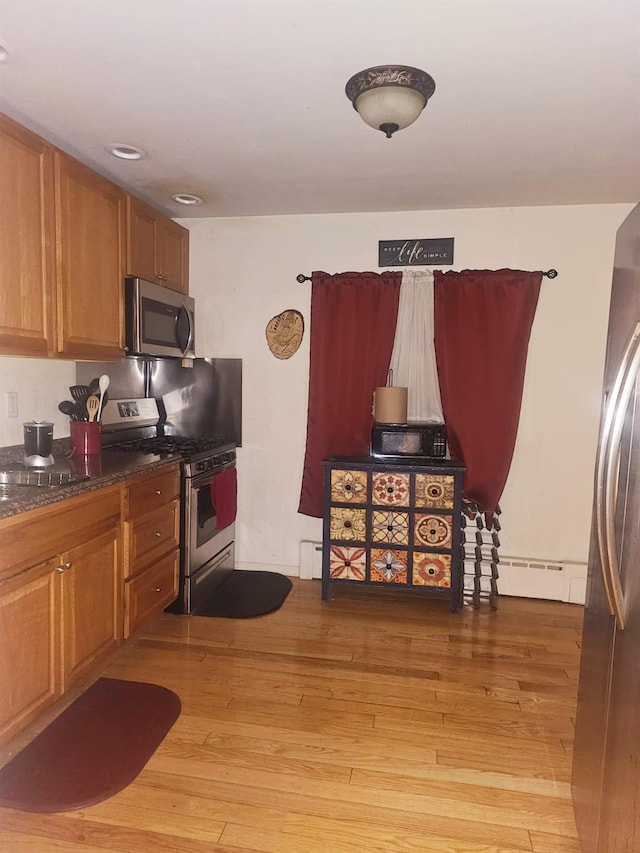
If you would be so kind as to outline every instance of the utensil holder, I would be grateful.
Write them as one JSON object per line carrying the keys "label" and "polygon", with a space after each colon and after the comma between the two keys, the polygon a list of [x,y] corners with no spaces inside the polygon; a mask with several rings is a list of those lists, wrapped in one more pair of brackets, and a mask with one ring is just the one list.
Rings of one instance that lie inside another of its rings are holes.
{"label": "utensil holder", "polygon": [[70,421],[70,436],[71,440],[72,454],[84,456],[101,453],[101,422],[97,421],[90,422],[80,421]]}
{"label": "utensil holder", "polygon": [[74,452],[70,459],[70,463],[75,474],[79,477],[96,477],[102,475],[102,459],[101,454],[96,453],[83,455]]}

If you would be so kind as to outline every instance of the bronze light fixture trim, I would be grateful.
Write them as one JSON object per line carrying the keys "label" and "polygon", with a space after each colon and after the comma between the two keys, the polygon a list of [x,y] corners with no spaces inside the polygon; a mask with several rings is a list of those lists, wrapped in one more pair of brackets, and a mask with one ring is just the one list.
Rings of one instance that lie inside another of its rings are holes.
{"label": "bronze light fixture trim", "polygon": [[352,102],[354,108],[367,124],[382,131],[388,139],[398,130],[408,126],[416,120],[435,91],[435,82],[429,74],[412,66],[382,65],[366,69],[352,76],[346,84],[346,95]]}

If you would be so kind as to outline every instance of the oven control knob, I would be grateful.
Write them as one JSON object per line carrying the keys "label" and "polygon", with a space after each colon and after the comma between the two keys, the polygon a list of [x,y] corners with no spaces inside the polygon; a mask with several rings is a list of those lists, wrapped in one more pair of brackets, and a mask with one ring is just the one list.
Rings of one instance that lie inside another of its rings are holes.
{"label": "oven control knob", "polygon": [[196,463],[196,470],[197,472],[201,472],[206,470],[206,464],[205,460],[200,462]]}

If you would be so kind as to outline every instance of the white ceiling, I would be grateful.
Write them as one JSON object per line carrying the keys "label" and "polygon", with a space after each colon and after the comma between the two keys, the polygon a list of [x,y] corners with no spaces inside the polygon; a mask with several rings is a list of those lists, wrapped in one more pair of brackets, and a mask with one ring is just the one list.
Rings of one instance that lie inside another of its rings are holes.
{"label": "white ceiling", "polygon": [[[10,53],[0,65],[0,109],[173,216],[230,216],[624,202],[640,202],[640,2],[636,0],[239,0],[0,0],[0,41]],[[437,90],[417,122],[389,139],[364,124],[343,93],[347,78],[366,67],[388,63],[418,66],[434,76]],[[149,157],[136,163],[114,160],[103,147],[115,141],[144,147]],[[196,193],[206,200],[199,208],[183,208],[169,199],[175,191]]]}

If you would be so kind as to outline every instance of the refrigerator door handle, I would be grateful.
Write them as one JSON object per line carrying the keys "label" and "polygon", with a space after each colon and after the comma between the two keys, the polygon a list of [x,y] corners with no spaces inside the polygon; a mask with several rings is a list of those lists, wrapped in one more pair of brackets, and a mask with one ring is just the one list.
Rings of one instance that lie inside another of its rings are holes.
{"label": "refrigerator door handle", "polygon": [[595,504],[595,523],[598,547],[600,571],[610,614],[614,615],[614,603],[609,581],[608,561],[605,532],[605,468],[606,450],[609,441],[610,427],[605,416],[603,423],[596,465]]}
{"label": "refrigerator door handle", "polygon": [[598,522],[598,536],[602,568],[610,611],[615,617],[621,630],[625,627],[626,605],[620,575],[620,569],[615,537],[615,521],[617,490],[619,473],[619,458],[620,444],[628,407],[640,369],[640,324],[638,322],[627,345],[615,380],[603,425],[603,434],[598,463],[598,484],[596,501]]}
{"label": "refrigerator door handle", "polygon": [[610,580],[610,572],[606,531],[606,485],[608,477],[608,470],[607,466],[611,441],[611,434],[614,417],[618,407],[618,402],[622,386],[634,348],[634,335],[628,343],[621,360],[610,391],[605,396],[604,412],[597,455],[595,485],[595,523],[599,554],[600,571],[610,614],[615,616],[615,605]]}

